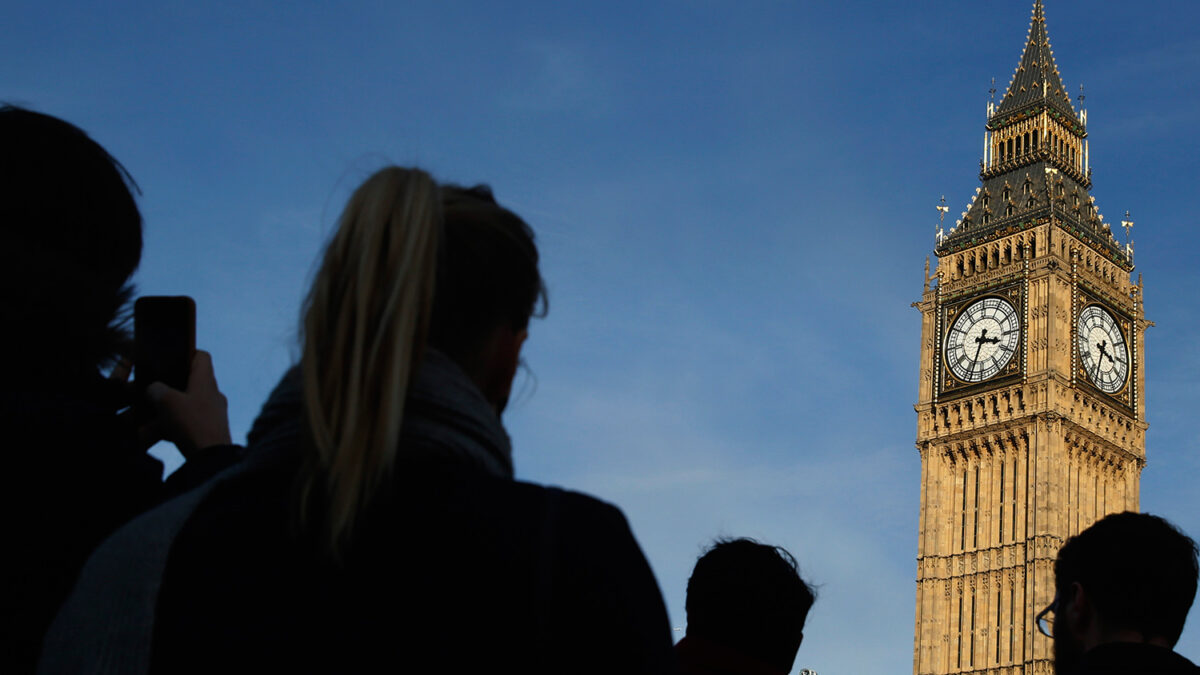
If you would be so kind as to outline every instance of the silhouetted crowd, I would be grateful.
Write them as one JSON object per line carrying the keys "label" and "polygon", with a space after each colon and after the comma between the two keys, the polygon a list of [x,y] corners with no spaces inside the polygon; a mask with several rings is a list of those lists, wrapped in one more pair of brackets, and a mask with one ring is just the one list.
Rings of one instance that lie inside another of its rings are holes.
{"label": "silhouetted crowd", "polygon": [[[620,509],[590,496],[514,480],[511,442],[501,421],[531,322],[548,306],[533,230],[482,186],[442,185],[418,168],[387,167],[370,176],[349,198],[302,306],[300,358],[268,396],[243,446],[232,444],[225,406],[208,353],[194,348],[194,322],[178,321],[183,340],[152,332],[150,309],[129,332],[130,279],[142,256],[142,221],[133,194],[138,187],[122,165],[78,127],[50,116],[6,105],[0,111],[0,291],[6,321],[0,340],[8,359],[0,384],[6,466],[0,491],[7,542],[0,611],[0,673],[430,672],[780,674],[791,671],[815,596],[787,550],[745,539],[718,540],[699,558],[687,585],[687,634],[674,646],[659,586]],[[1173,651],[1196,592],[1196,543],[1160,517],[1124,512],[1108,516],[1064,544],[1055,560],[1056,597],[1036,623],[1054,643],[1057,673],[1194,673],[1197,667]],[[161,463],[145,451],[160,439],[175,443],[187,461],[164,482]],[[153,355],[182,364],[181,380],[147,381]]]}

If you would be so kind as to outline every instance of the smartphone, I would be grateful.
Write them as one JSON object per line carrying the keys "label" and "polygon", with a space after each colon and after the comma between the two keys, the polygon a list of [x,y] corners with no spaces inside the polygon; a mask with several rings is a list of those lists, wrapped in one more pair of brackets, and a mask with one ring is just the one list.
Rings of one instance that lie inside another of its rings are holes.
{"label": "smartphone", "polygon": [[134,306],[134,382],[137,389],[142,392],[149,383],[160,381],[175,389],[186,390],[195,347],[195,301],[188,296],[144,296],[137,299]]}

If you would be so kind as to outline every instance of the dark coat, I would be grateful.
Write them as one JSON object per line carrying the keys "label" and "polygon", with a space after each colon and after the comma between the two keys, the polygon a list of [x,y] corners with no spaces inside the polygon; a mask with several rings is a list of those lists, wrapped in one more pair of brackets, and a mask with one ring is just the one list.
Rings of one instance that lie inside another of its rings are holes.
{"label": "dark coat", "polygon": [[145,453],[137,441],[133,424],[116,412],[127,405],[125,388],[93,374],[76,383],[57,382],[52,389],[10,384],[0,387],[0,428],[4,428],[3,472],[0,481],[0,504],[6,541],[0,597],[0,671],[7,673],[33,672],[43,633],[68,594],[82,565],[95,547],[122,524],[170,496],[186,490],[232,462],[237,454],[232,448],[222,448],[188,464],[163,484],[161,462]]}
{"label": "dark coat", "polygon": [[586,496],[445,466],[401,466],[391,501],[365,526],[342,567],[324,561],[309,538],[290,536],[292,471],[282,470],[228,482],[213,492],[181,532],[172,551],[159,600],[152,672],[395,672],[398,667],[431,664],[426,672],[615,673],[658,673],[671,671],[669,626],[657,584],[619,509]]}
{"label": "dark coat", "polygon": [[685,635],[675,646],[679,675],[788,675],[788,670],[762,661],[727,646]]}
{"label": "dark coat", "polygon": [[670,673],[673,663],[668,619],[657,584],[619,509],[588,496],[512,480],[508,437],[476,389],[447,358],[431,355],[414,386],[404,421],[403,456],[415,458],[399,465],[386,495],[369,513],[341,562],[332,562],[315,539],[296,528],[296,476],[301,460],[297,441],[298,382],[285,378],[257,423],[251,440],[259,468],[226,480],[213,489],[180,532],[170,553],[158,602],[151,672],[373,672],[427,664],[433,672],[612,673]]}
{"label": "dark coat", "polygon": [[1077,667],[1071,671],[1068,675],[1196,675],[1200,670],[1191,661],[1167,648],[1141,643],[1115,642],[1100,645],[1085,653]]}

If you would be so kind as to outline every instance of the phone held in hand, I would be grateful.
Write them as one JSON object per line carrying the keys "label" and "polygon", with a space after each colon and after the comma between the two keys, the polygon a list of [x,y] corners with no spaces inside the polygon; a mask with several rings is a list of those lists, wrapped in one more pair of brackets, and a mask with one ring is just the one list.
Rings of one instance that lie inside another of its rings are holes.
{"label": "phone held in hand", "polygon": [[192,360],[195,350],[195,322],[196,310],[194,300],[187,296],[144,296],[137,299],[134,306],[134,384],[139,391],[144,391],[148,384],[158,381],[178,390],[186,390]]}

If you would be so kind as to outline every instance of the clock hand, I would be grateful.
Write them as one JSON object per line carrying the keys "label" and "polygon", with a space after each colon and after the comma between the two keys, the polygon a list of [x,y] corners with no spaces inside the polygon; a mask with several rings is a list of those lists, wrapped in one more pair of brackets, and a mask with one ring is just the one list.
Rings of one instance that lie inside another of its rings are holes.
{"label": "clock hand", "polygon": [[975,364],[977,364],[982,347],[984,343],[998,343],[1000,338],[987,338],[987,329],[983,329],[980,336],[974,339],[977,345],[977,348],[972,361],[972,365],[969,371],[973,371]]}
{"label": "clock hand", "polygon": [[976,339],[977,345],[977,349],[975,354],[972,360],[972,367],[968,370],[973,371],[975,363],[977,363],[978,359],[983,343],[982,339],[978,338]]}
{"label": "clock hand", "polygon": [[984,343],[997,343],[1001,340],[997,337],[987,338],[987,329],[983,329],[980,336],[975,339],[975,342],[980,345]]}

